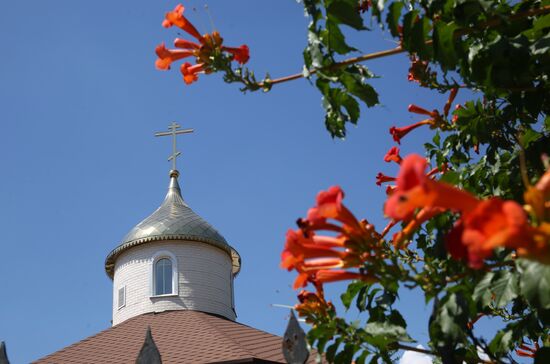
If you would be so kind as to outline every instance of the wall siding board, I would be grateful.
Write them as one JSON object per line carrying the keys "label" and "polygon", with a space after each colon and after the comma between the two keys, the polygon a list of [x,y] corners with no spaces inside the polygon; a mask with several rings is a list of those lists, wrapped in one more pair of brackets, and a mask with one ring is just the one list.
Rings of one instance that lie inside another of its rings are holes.
{"label": "wall siding board", "polygon": [[[189,241],[167,241],[145,244],[131,248],[119,256],[115,266],[113,284],[113,326],[137,315],[152,312],[160,312],[168,310],[197,310],[217,314],[235,320],[236,316],[232,306],[231,272],[232,266],[230,257],[226,252],[207,244]],[[154,255],[160,251],[168,251],[177,258],[178,278],[178,296],[151,297],[151,267]],[[117,299],[118,290],[122,285],[126,285],[126,305],[119,309]]]}

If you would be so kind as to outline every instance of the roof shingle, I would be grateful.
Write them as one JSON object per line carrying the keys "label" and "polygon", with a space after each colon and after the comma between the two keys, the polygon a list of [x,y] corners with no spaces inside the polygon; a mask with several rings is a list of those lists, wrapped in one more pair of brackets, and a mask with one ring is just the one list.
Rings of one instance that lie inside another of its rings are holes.
{"label": "roof shingle", "polygon": [[[144,314],[130,319],[36,361],[41,364],[52,363],[101,363],[110,364],[135,363],[143,343],[147,327],[150,326],[154,341],[159,349],[163,363],[217,363],[228,362],[285,363],[282,351],[282,338],[224,318],[202,312],[186,310]],[[315,362],[312,354],[308,362]]]}

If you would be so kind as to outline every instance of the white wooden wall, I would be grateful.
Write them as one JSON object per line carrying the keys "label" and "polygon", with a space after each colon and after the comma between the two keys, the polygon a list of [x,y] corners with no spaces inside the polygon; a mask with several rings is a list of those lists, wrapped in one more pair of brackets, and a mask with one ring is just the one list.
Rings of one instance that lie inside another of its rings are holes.
{"label": "white wooden wall", "polygon": [[[228,253],[209,244],[187,241],[166,241],[164,242],[152,242],[131,248],[119,256],[115,265],[113,284],[113,326],[137,315],[152,312],[160,312],[168,310],[194,310],[217,314],[233,320],[237,317],[232,306],[231,267],[231,259]],[[172,296],[152,297],[152,271],[153,257],[160,251],[167,251],[173,254],[177,260],[178,276],[178,295]],[[118,291],[122,286],[126,286],[126,303],[124,307],[118,309]]]}

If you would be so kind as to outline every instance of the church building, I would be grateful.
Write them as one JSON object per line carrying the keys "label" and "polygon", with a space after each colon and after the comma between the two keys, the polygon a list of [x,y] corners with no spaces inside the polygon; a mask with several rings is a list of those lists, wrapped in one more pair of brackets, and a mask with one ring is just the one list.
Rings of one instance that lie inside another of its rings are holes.
{"label": "church building", "polygon": [[173,122],[169,132],[157,133],[157,136],[173,136],[172,169],[169,173],[168,193],[159,208],[132,229],[107,256],[105,262],[105,271],[113,283],[112,327],[40,359],[36,363],[181,363],[285,363],[282,347],[282,338],[236,322],[237,313],[234,302],[234,280],[241,269],[241,259],[238,253],[215,228],[193,211],[184,200],[178,181],[179,174],[175,162],[178,155],[175,142],[176,135],[189,132],[193,129],[179,130],[180,126]]}

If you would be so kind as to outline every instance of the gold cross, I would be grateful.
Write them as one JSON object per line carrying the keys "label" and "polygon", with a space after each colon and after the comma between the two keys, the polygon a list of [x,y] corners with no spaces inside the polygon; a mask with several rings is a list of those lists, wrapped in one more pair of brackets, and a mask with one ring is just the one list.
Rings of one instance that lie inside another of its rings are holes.
{"label": "gold cross", "polygon": [[182,127],[175,122],[172,122],[168,128],[171,131],[163,132],[158,132],[154,135],[158,137],[161,136],[172,136],[172,155],[167,159],[172,161],[172,170],[176,170],[176,159],[182,152],[177,151],[176,142],[176,135],[181,134],[192,133],[194,129],[187,129],[177,130]]}

